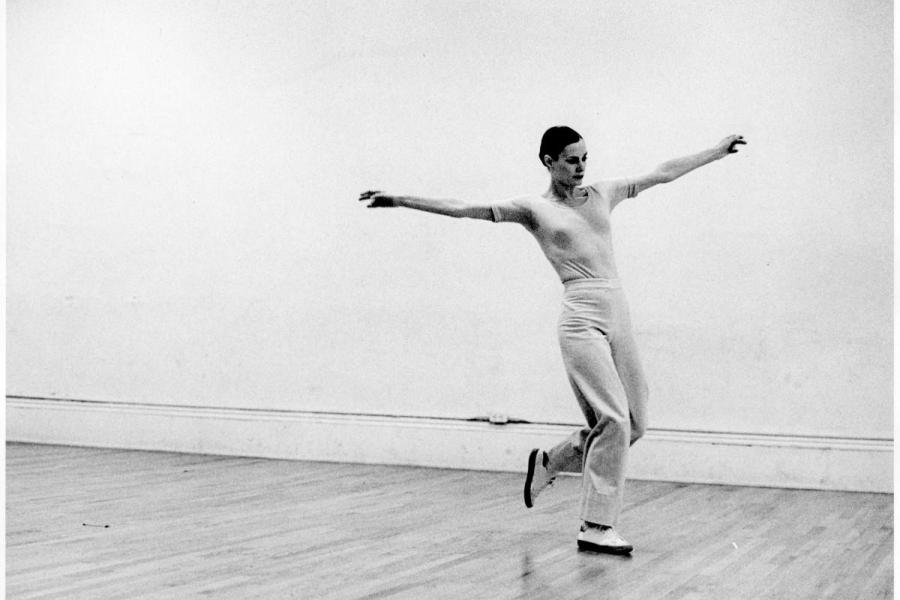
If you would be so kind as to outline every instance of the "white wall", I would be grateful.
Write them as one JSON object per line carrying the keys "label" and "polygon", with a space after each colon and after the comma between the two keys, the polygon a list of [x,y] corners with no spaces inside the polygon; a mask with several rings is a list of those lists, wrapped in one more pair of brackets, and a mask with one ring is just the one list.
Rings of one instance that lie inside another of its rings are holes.
{"label": "white wall", "polygon": [[572,2],[215,2],[13,1],[8,2],[8,395],[166,404],[462,417],[498,412],[538,421],[575,422],[580,418],[565,380],[554,333],[561,288],[528,234],[514,226],[453,220],[407,211],[366,211],[354,199],[363,188],[484,200],[543,190],[546,176],[535,158],[540,134],[549,125],[568,122],[586,136],[592,178],[638,173],[668,158],[704,149],[731,132],[747,136],[746,151],[621,206],[613,221],[618,255],[651,385],[653,428],[872,438],[892,438],[892,4],[886,1]]}

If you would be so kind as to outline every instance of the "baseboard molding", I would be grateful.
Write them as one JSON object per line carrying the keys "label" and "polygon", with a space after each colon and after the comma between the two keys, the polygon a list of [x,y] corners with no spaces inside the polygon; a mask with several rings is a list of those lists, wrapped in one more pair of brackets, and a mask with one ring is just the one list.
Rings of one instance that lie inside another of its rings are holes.
{"label": "baseboard molding", "polygon": [[[572,431],[573,426],[526,424],[495,425],[461,420],[176,406],[7,397],[7,441],[320,461],[402,465],[521,472],[527,451],[533,447],[550,447]],[[815,489],[893,493],[893,440],[696,432],[652,429],[632,449],[628,474],[633,479]]]}

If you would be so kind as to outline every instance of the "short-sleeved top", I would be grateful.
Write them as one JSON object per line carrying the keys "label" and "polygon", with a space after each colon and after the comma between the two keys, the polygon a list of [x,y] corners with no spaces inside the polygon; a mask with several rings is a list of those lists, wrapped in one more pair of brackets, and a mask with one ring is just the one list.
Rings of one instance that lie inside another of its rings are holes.
{"label": "short-sleeved top", "polygon": [[635,197],[637,193],[634,182],[630,179],[605,180],[584,188],[587,192],[587,199],[580,205],[572,206],[538,196],[529,196],[517,198],[491,206],[494,222],[517,222],[525,226],[537,240],[543,252],[563,282],[575,279],[598,278],[614,279],[618,277],[614,259],[610,226],[610,208],[623,199]]}

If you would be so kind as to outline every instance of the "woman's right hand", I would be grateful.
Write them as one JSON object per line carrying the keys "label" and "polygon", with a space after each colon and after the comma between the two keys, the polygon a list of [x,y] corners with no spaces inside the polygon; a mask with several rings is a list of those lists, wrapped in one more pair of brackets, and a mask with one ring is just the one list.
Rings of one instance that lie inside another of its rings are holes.
{"label": "woman's right hand", "polygon": [[393,207],[397,207],[397,198],[379,191],[366,191],[360,194],[359,201],[364,202],[369,202],[366,208]]}

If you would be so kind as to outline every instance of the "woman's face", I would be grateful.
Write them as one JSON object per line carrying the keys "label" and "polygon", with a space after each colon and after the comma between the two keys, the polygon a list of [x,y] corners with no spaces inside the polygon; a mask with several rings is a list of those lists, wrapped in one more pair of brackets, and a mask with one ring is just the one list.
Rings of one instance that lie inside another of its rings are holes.
{"label": "woman's face", "polygon": [[586,144],[583,139],[575,143],[570,144],[563,149],[556,160],[550,160],[548,166],[553,181],[568,186],[580,186],[583,180],[586,166],[587,156]]}

